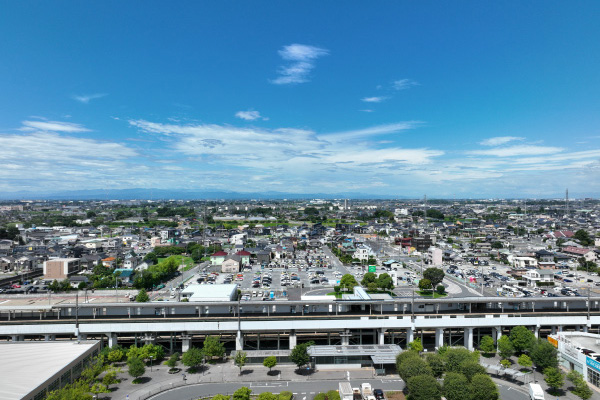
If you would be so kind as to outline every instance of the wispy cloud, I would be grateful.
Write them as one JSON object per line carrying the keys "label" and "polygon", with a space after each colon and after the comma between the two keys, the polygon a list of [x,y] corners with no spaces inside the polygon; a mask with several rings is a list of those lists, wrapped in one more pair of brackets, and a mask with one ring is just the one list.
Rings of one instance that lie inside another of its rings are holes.
{"label": "wispy cloud", "polygon": [[486,146],[497,146],[505,144],[514,141],[522,141],[526,139],[522,137],[506,136],[502,136],[500,137],[494,137],[486,139],[480,142],[479,144]]}
{"label": "wispy cloud", "polygon": [[410,79],[401,79],[393,82],[392,87],[395,90],[405,90],[411,88],[411,87],[419,85],[418,82],[414,81]]}
{"label": "wispy cloud", "polygon": [[371,113],[375,111],[371,109],[370,109],[363,109],[358,111],[364,112],[369,113]]}
{"label": "wispy cloud", "polygon": [[69,133],[86,132],[91,131],[79,124],[65,122],[53,121],[31,121],[27,120],[22,122],[23,126],[19,129],[24,132],[39,131],[48,131]]}
{"label": "wispy cloud", "polygon": [[279,84],[293,84],[309,82],[309,74],[315,65],[315,60],[322,56],[328,55],[329,51],[325,49],[313,46],[300,44],[291,44],[282,48],[278,53],[284,60],[288,62],[287,64],[279,67],[278,72],[279,76],[270,83]]}
{"label": "wispy cloud", "polygon": [[347,141],[351,139],[359,139],[372,136],[383,135],[414,129],[423,123],[419,121],[405,121],[396,123],[379,125],[361,129],[351,130],[327,134],[321,135],[321,138],[330,141]]}
{"label": "wispy cloud", "polygon": [[385,96],[375,96],[373,97],[367,97],[360,99],[364,102],[373,103],[379,103],[387,99],[387,97]]}
{"label": "wispy cloud", "polygon": [[559,147],[527,145],[520,145],[516,146],[505,147],[482,150],[467,151],[468,154],[477,155],[501,157],[530,156],[543,155],[547,155],[559,153],[565,149]]}
{"label": "wispy cloud", "polygon": [[256,119],[268,120],[268,118],[266,117],[261,116],[259,111],[247,110],[249,111],[238,111],[235,115],[235,117],[246,120],[251,121],[258,120]]}
{"label": "wispy cloud", "polygon": [[84,104],[88,104],[91,100],[98,99],[107,96],[107,94],[105,93],[94,93],[96,94],[82,95],[73,95],[72,98],[77,101]]}

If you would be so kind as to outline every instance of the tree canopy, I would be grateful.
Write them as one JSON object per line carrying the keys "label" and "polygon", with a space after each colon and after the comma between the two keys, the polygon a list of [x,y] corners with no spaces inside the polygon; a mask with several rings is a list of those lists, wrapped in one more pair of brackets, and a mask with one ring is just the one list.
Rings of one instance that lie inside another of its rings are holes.
{"label": "tree canopy", "polygon": [[439,268],[427,268],[423,273],[423,277],[427,279],[431,282],[434,287],[441,283],[443,280],[445,276],[445,274],[443,270]]}
{"label": "tree canopy", "polygon": [[530,351],[535,341],[535,336],[530,330],[523,326],[517,326],[512,328],[510,332],[510,340],[514,348],[518,352]]}

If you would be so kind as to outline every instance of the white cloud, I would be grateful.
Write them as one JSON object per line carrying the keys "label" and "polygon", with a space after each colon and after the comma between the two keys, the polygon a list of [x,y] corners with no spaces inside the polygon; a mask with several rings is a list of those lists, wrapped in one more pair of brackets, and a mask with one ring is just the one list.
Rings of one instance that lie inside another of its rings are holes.
{"label": "white cloud", "polygon": [[315,60],[322,56],[328,55],[329,51],[325,49],[313,46],[300,44],[291,44],[282,48],[278,53],[288,64],[281,66],[278,70],[279,77],[271,81],[271,83],[278,84],[291,84],[308,82],[309,74],[315,65]]}
{"label": "white cloud", "polygon": [[484,150],[478,150],[468,151],[467,154],[488,156],[505,157],[525,156],[546,155],[558,153],[565,149],[558,147],[527,145],[519,145],[517,146],[504,147]]}
{"label": "white cloud", "polygon": [[332,142],[341,141],[347,141],[350,139],[366,138],[365,137],[395,133],[416,128],[422,122],[418,121],[407,121],[403,122],[373,126],[368,128],[345,131],[322,135],[321,138]]}
{"label": "white cloud", "polygon": [[249,110],[247,111],[238,111],[235,115],[235,117],[242,119],[251,121],[259,119],[266,120],[268,120],[268,118],[261,116],[259,111],[253,111]]}
{"label": "white cloud", "polygon": [[371,109],[363,109],[358,111],[370,113],[375,111]]}
{"label": "white cloud", "polygon": [[81,95],[76,95],[72,96],[73,99],[84,104],[88,104],[91,100],[98,99],[107,96],[107,94],[105,93],[95,93],[97,94]]}
{"label": "white cloud", "polygon": [[372,97],[367,97],[360,99],[364,102],[374,103],[378,103],[383,101],[387,99],[387,97],[383,96],[376,96]]}
{"label": "white cloud", "polygon": [[514,141],[522,141],[526,139],[522,137],[506,136],[502,136],[500,137],[494,137],[486,139],[480,142],[479,144],[486,146],[497,146],[505,144]]}
{"label": "white cloud", "polygon": [[418,82],[408,79],[401,79],[393,82],[392,87],[395,90],[403,90],[411,88],[411,87],[419,85]]}
{"label": "white cloud", "polygon": [[79,124],[65,122],[51,121],[22,121],[23,127],[19,129],[26,132],[29,131],[44,131],[63,132],[67,133],[86,132],[91,131]]}

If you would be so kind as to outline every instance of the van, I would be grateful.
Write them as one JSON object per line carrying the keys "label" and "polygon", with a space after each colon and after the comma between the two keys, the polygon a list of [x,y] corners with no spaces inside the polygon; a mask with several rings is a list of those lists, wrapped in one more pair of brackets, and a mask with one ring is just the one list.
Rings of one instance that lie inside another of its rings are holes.
{"label": "van", "polygon": [[545,400],[544,393],[543,389],[542,388],[539,384],[531,383],[529,385],[529,392],[530,400]]}

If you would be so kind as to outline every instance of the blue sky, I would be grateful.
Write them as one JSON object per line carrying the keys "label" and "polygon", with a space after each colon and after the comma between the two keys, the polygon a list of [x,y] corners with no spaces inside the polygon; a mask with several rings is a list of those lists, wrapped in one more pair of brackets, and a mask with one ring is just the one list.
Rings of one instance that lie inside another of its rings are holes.
{"label": "blue sky", "polygon": [[597,1],[417,2],[299,2],[243,1],[204,2],[130,1],[94,2],[63,1],[55,2],[4,2],[0,16],[0,153],[0,191],[9,192],[28,191],[42,193],[76,189],[135,188],[230,190],[239,192],[366,193],[422,197],[561,197],[567,187],[573,196],[600,196],[600,5]]}

